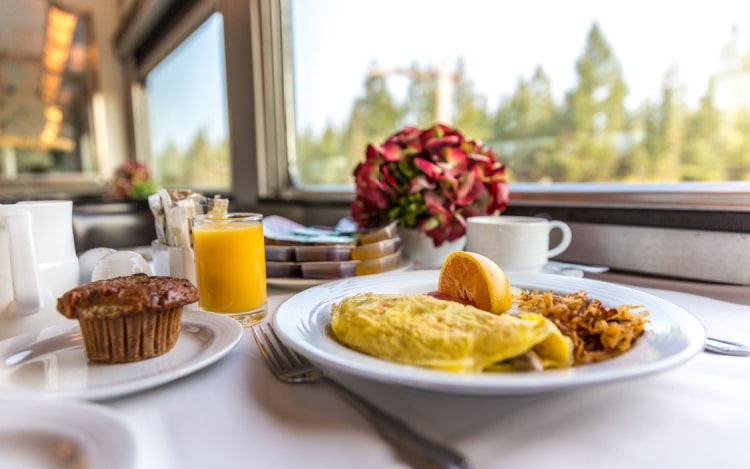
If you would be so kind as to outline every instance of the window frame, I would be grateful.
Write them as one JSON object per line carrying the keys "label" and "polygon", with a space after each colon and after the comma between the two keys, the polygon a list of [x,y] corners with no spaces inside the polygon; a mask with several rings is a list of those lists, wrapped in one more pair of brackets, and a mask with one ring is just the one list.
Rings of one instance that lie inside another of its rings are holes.
{"label": "window frame", "polygon": [[[685,182],[679,183],[555,183],[548,184],[510,183],[510,205],[521,207],[582,207],[617,210],[626,209],[665,211],[685,211],[685,217],[700,217],[700,212],[750,213],[750,182],[702,183]],[[256,14],[265,20],[260,24],[260,43],[269,46],[270,56],[263,57],[261,70],[256,71],[263,83],[272,85],[263,89],[266,101],[263,111],[265,115],[273,115],[270,119],[278,131],[273,133],[267,128],[268,148],[265,152],[259,149],[258,155],[276,155],[279,166],[289,165],[291,175],[278,171],[268,174],[269,182],[260,198],[290,200],[302,199],[323,202],[351,200],[353,190],[351,186],[336,187],[321,191],[308,187],[294,185],[293,165],[296,159],[294,143],[294,95],[290,28],[290,8],[289,0],[258,0],[249,2],[260,12]],[[275,86],[274,76],[281,77],[282,86]]]}

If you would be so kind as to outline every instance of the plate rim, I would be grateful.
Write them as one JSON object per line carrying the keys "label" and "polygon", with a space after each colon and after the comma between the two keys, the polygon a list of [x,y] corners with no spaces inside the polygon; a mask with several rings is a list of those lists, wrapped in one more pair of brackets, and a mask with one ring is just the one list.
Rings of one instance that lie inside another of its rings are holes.
{"label": "plate rim", "polygon": [[327,279],[307,278],[277,277],[267,277],[266,282],[268,286],[272,286],[277,288],[292,289],[308,288],[337,281],[358,278],[364,278],[371,277],[375,275],[393,274],[408,271],[414,267],[414,262],[410,260],[406,259],[401,266],[391,270],[373,274],[343,278],[331,278]]}
{"label": "plate rim", "polygon": [[[195,310],[183,310],[180,335],[186,334],[185,327],[192,325],[207,328],[213,331],[217,339],[210,343],[202,352],[177,366],[156,374],[108,385],[100,385],[95,388],[65,389],[35,389],[11,387],[6,386],[5,380],[0,377],[0,402],[7,400],[25,401],[32,400],[80,399],[86,401],[95,401],[119,397],[158,387],[196,372],[213,364],[228,354],[239,342],[244,332],[243,327],[234,319],[223,315]],[[76,321],[74,324],[54,326],[8,338],[0,341],[0,352],[8,341],[21,341],[25,338],[31,339],[42,333],[49,333],[48,338],[81,331]],[[119,364],[101,364],[98,366],[124,366],[147,363],[148,359],[138,362]],[[176,347],[163,355],[175,352]]]}
{"label": "plate rim", "polygon": [[304,288],[311,287],[334,281],[339,279],[322,279],[302,278],[280,277],[267,277],[267,285],[279,288]]}
{"label": "plate rim", "polygon": [[[315,313],[315,309],[334,300],[329,296],[326,300],[315,297],[336,291],[354,295],[365,286],[357,284],[363,280],[347,279],[311,288],[295,294],[280,304],[271,317],[272,324],[283,341],[321,367],[375,381],[444,393],[468,395],[525,395],[603,383],[607,383],[649,375],[676,367],[690,360],[702,350],[706,335],[703,325],[696,317],[680,306],[652,294],[626,286],[593,279],[577,278],[546,274],[523,274],[507,273],[512,285],[520,286],[534,284],[540,285],[555,284],[550,289],[560,290],[562,285],[572,293],[584,286],[595,291],[602,289],[613,291],[615,295],[628,295],[638,299],[648,299],[646,303],[660,307],[658,315],[677,316],[671,319],[683,329],[686,343],[682,349],[658,360],[617,370],[617,374],[597,373],[598,368],[611,366],[609,361],[562,370],[548,370],[541,374],[530,374],[526,373],[494,375],[460,374],[383,361],[351,350],[343,353],[357,354],[357,359],[375,365],[375,372],[366,370],[340,357],[331,357],[329,353],[301,340],[282,321],[284,315],[300,309],[299,303],[308,305],[309,314]],[[389,277],[393,282],[408,281],[413,283],[434,281],[435,286],[439,270],[406,271]],[[647,334],[656,334],[655,338],[664,337],[647,326]],[[623,359],[626,353],[612,360]]]}
{"label": "plate rim", "polygon": [[[120,413],[108,407],[84,401],[75,401],[56,400],[39,402],[25,401],[18,402],[8,401],[0,402],[0,415],[8,416],[33,415],[34,419],[3,419],[0,423],[0,432],[37,431],[41,433],[63,436],[76,442],[85,452],[87,463],[93,467],[105,466],[114,469],[127,469],[135,467],[138,449],[137,440],[132,425]],[[100,433],[97,428],[107,428],[107,434]],[[92,419],[98,420],[98,425],[91,425]],[[113,433],[120,434],[113,437]]]}

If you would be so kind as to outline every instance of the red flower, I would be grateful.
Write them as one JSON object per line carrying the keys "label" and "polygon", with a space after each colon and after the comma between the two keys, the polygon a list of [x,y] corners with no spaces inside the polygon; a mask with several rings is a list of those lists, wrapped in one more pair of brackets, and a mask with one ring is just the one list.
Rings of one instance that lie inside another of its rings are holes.
{"label": "red flower", "polygon": [[506,208],[509,196],[505,175],[505,167],[489,147],[462,135],[458,130],[442,124],[438,124],[423,130],[408,126],[387,138],[385,142],[377,146],[367,145],[364,162],[358,164],[354,171],[356,195],[351,207],[351,215],[361,228],[376,228],[398,219],[401,227],[416,228],[430,236],[436,246],[463,236],[466,230],[466,218],[478,215],[497,214]]}

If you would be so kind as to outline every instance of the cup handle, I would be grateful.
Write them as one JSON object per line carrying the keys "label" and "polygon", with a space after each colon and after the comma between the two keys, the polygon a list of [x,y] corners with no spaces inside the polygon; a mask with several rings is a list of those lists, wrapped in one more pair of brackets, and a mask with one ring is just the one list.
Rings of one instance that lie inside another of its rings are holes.
{"label": "cup handle", "polygon": [[42,307],[40,284],[31,226],[31,214],[25,212],[4,216],[8,232],[9,249],[14,301],[10,307],[10,313],[14,315],[25,315],[40,311]]}
{"label": "cup handle", "polygon": [[559,244],[548,251],[548,258],[554,257],[560,254],[566,250],[569,246],[572,240],[572,233],[570,228],[565,222],[553,220],[549,222],[549,228],[550,232],[554,229],[559,229],[562,234],[562,238]]}

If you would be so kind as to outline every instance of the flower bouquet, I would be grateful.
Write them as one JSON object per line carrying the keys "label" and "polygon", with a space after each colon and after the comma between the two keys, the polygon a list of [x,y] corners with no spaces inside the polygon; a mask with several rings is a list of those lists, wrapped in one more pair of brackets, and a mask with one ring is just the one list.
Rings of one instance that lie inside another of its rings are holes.
{"label": "flower bouquet", "polygon": [[466,231],[466,219],[473,216],[499,214],[507,205],[508,191],[505,175],[506,168],[488,146],[464,136],[458,130],[442,124],[437,124],[425,129],[406,126],[378,146],[368,145],[365,161],[358,164],[354,171],[356,196],[351,208],[351,216],[360,228],[376,228],[397,220],[401,228],[414,228],[430,237],[436,247],[462,237]]}
{"label": "flower bouquet", "polygon": [[114,177],[110,189],[110,194],[113,198],[121,200],[128,199],[145,199],[157,189],[151,178],[151,174],[146,163],[133,160],[126,160],[123,164],[116,169],[114,173]]}

